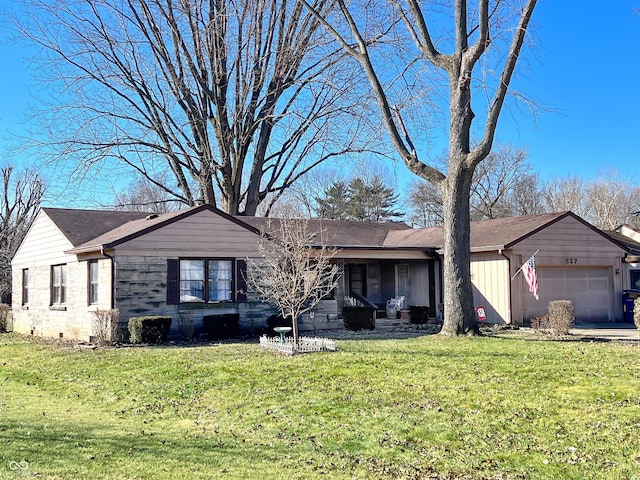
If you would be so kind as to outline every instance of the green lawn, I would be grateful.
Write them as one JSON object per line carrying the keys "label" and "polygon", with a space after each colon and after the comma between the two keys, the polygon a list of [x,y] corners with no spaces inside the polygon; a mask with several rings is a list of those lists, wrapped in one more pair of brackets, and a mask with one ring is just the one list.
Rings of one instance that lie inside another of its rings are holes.
{"label": "green lawn", "polygon": [[354,340],[338,342],[339,352],[285,357],[261,350],[257,344],[237,344],[84,350],[47,344],[5,333],[0,336],[0,478],[89,479],[293,479],[297,478],[490,479],[640,479],[640,346],[607,343],[559,342],[488,337],[451,339],[429,336],[398,340]]}

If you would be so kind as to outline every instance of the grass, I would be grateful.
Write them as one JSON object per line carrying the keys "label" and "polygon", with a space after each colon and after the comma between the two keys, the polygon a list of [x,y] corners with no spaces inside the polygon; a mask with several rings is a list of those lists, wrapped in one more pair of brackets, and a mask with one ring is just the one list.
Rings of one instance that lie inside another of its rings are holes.
{"label": "grass", "polygon": [[228,344],[193,347],[130,348],[83,350],[39,343],[24,337],[0,334],[0,478],[89,479],[305,479],[309,478],[354,479],[590,479],[640,479],[640,347],[613,343],[553,342],[491,337],[450,339],[428,336],[397,340],[345,340],[338,342],[339,352],[283,357],[262,350],[255,344]]}

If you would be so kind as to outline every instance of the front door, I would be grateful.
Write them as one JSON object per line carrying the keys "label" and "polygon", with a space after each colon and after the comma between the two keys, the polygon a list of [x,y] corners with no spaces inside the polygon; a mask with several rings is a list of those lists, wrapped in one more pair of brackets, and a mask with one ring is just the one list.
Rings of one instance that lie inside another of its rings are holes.
{"label": "front door", "polygon": [[409,303],[410,291],[411,287],[410,276],[410,271],[409,264],[397,264],[396,267],[396,296],[405,296],[405,308]]}

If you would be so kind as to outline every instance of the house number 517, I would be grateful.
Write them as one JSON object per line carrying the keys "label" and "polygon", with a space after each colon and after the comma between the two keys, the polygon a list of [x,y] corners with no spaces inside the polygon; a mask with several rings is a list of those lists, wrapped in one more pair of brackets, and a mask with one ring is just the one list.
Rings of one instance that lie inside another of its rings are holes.
{"label": "house number 517", "polygon": [[578,259],[576,258],[566,258],[565,260],[565,264],[576,264],[578,263]]}

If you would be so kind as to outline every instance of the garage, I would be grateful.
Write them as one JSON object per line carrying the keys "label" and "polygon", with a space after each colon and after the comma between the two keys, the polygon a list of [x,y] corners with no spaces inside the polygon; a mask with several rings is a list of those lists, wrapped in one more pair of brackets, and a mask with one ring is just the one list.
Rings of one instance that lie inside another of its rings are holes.
{"label": "garage", "polygon": [[614,320],[612,266],[598,267],[594,266],[584,267],[573,266],[561,267],[539,266],[537,270],[540,300],[536,300],[534,296],[524,289],[524,318],[528,319],[544,315],[547,311],[549,301],[567,299],[573,302],[577,323],[610,321]]}

